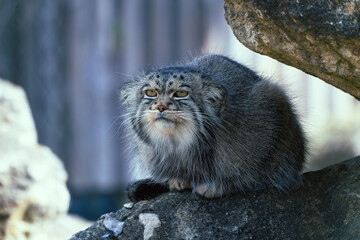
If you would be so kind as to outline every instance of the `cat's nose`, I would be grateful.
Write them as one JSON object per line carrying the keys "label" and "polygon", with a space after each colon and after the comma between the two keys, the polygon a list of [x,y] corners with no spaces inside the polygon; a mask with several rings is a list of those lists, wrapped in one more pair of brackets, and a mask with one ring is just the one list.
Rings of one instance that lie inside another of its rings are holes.
{"label": "cat's nose", "polygon": [[162,112],[168,109],[168,107],[164,105],[157,105],[155,108],[155,109],[160,111],[161,112]]}

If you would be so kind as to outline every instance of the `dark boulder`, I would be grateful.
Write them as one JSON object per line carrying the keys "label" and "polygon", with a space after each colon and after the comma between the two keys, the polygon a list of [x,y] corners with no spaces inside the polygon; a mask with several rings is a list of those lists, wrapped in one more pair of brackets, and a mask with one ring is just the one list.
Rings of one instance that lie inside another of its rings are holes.
{"label": "dark boulder", "polygon": [[225,17],[234,34],[240,42],[253,51],[269,56],[281,62],[294,67],[315,76],[336,87],[360,99],[360,3],[356,0],[339,1],[321,0],[314,1],[310,0],[266,0],[225,0]]}
{"label": "dark boulder", "polygon": [[[316,172],[305,173],[303,184],[294,190],[287,192],[281,192],[275,189],[255,192],[249,192],[212,200],[205,199],[189,192],[171,192],[162,195],[153,200],[137,202],[133,207],[131,205],[116,212],[104,215],[91,227],[74,235],[70,240],[89,239],[148,239],[151,235],[153,239],[360,239],[360,156],[358,157]],[[122,233],[116,232],[117,226],[121,227]],[[114,224],[109,227],[109,220]]]}

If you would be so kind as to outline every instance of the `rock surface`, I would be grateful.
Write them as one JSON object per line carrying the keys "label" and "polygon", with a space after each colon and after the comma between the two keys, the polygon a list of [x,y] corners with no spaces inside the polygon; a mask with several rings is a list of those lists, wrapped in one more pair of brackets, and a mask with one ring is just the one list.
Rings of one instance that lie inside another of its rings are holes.
{"label": "rock surface", "polygon": [[[249,192],[219,199],[207,200],[189,192],[178,193],[172,192],[164,194],[153,200],[137,202],[131,209],[124,208],[114,213],[110,213],[103,216],[91,227],[73,236],[70,240],[101,239],[147,239],[148,233],[152,231],[152,239],[268,239],[360,239],[360,156],[358,157],[320,171],[305,173],[303,184],[296,189],[289,192],[280,192],[274,189],[255,192]],[[104,225],[104,220],[110,217],[120,222],[125,222],[122,233],[117,237],[109,238],[109,231]],[[144,228],[144,214],[152,214],[153,224],[148,223]],[[152,225],[151,229],[145,227]]]}
{"label": "rock surface", "polygon": [[48,148],[37,143],[37,137],[29,106],[26,100],[25,93],[21,88],[0,79],[0,239],[8,240],[13,239],[21,240],[24,239],[32,239],[36,240],[47,239],[64,239],[82,227],[88,226],[78,220],[66,215],[69,206],[70,196],[66,186],[67,175],[61,162]]}
{"label": "rock surface", "polygon": [[240,42],[253,51],[269,56],[279,61],[297,68],[305,72],[320,78],[326,82],[360,99],[360,4],[358,0],[335,1],[327,0],[314,1],[310,0],[266,0],[225,0],[225,17],[234,34]]}

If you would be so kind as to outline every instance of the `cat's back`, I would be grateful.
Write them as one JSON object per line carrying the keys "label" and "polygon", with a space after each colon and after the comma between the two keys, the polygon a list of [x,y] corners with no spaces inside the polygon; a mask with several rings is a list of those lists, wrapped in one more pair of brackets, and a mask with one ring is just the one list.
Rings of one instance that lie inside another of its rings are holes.
{"label": "cat's back", "polygon": [[263,80],[256,73],[250,69],[234,61],[227,57],[220,55],[206,55],[195,59],[187,65],[199,70],[210,77],[212,81],[220,84],[225,87],[229,95],[238,94],[239,92],[250,91],[254,84],[258,83]]}
{"label": "cat's back", "polygon": [[[226,104],[229,111],[235,109],[239,110],[237,114],[244,114],[243,111],[256,113],[262,111],[262,109],[271,108],[279,102],[288,102],[286,94],[282,87],[260,76],[247,67],[234,61],[227,57],[220,55],[206,55],[195,59],[187,65],[200,71],[209,77],[213,81],[223,86],[226,90],[228,95]],[[233,115],[237,113],[232,112]]]}
{"label": "cat's back", "polygon": [[[286,126],[287,130],[297,133],[298,139],[303,139],[302,133],[298,124],[297,116],[293,108],[291,101],[286,92],[281,86],[258,75],[252,70],[243,65],[236,62],[227,57],[220,55],[204,55],[206,56],[194,59],[189,65],[208,75],[211,80],[223,86],[227,91],[227,99],[224,110],[220,116],[230,125],[226,125],[227,131],[237,135],[246,136],[250,143],[261,142],[260,138],[266,139],[270,142],[273,141],[273,133],[279,134],[285,129],[278,126]],[[259,134],[250,134],[255,129],[263,129]]]}

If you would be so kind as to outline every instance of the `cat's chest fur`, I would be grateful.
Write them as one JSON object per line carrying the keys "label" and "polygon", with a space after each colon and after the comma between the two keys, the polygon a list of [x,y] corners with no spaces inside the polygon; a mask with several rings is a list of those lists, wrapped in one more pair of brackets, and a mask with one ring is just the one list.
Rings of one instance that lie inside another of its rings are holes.
{"label": "cat's chest fur", "polygon": [[[170,122],[166,120],[154,120],[150,125],[145,131],[149,137],[150,141],[149,145],[155,152],[162,156],[173,155],[177,155],[189,151],[192,145],[196,139],[196,127],[194,123],[190,122],[185,122],[181,124]],[[177,119],[176,113],[173,113],[173,118]],[[157,113],[151,112],[152,115],[157,115]],[[155,117],[147,117],[150,118],[157,118]]]}
{"label": "cat's chest fur", "polygon": [[[167,139],[155,145],[142,144],[140,147],[138,152],[139,156],[145,164],[142,166],[147,168],[151,176],[158,181],[166,181],[171,178],[183,179],[185,181],[199,181],[199,179],[202,175],[203,167],[201,152],[204,151],[195,143],[196,139],[186,142],[177,144],[175,140]],[[211,157],[215,157],[213,152]],[[210,167],[215,169],[215,165]],[[141,175],[137,177],[141,180]],[[207,161],[209,165],[211,161]]]}

